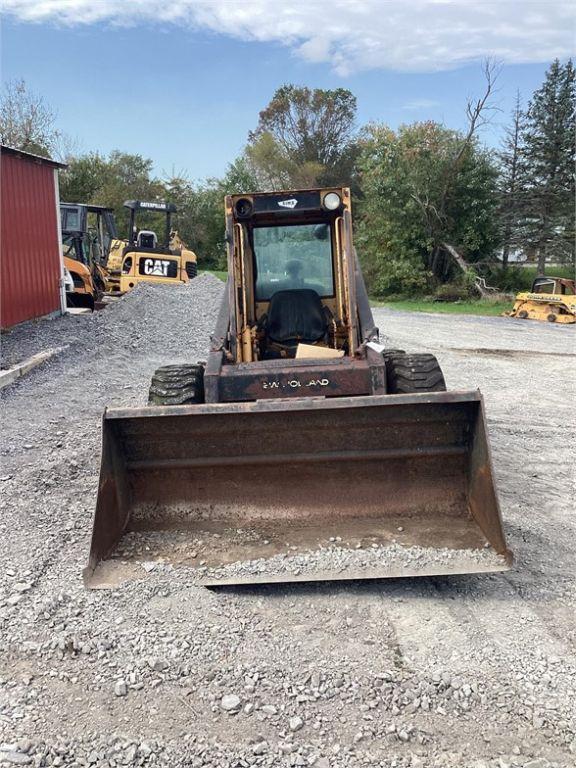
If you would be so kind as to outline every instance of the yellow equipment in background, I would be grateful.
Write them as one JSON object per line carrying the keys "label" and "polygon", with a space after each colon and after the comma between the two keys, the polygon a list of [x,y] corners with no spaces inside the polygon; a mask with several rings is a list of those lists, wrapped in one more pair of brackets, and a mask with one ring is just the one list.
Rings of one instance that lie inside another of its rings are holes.
{"label": "yellow equipment in background", "polygon": [[112,209],[97,205],[61,202],[60,209],[63,253],[65,266],[73,280],[73,285],[66,295],[68,306],[88,308],[92,310],[101,299],[105,289],[106,273],[105,266],[107,254],[112,239],[117,237]]}
{"label": "yellow equipment in background", "polygon": [[514,318],[553,322],[565,324],[576,323],[576,284],[575,280],[557,277],[550,277],[540,276],[534,280],[531,292],[524,292],[517,295],[513,309],[504,315]]}
{"label": "yellow equipment in background", "polygon": [[64,255],[64,266],[68,271],[73,281],[71,290],[66,293],[67,307],[86,308],[94,310],[96,301],[99,297],[98,292],[94,284],[91,270],[74,256]]}
{"label": "yellow equipment in background", "polygon": [[[133,200],[123,203],[130,210],[129,241],[112,240],[107,262],[106,291],[124,293],[142,282],[184,284],[197,275],[197,258],[194,252],[186,248],[177,231],[171,230],[171,217],[177,210],[174,204],[163,202],[148,202]],[[136,214],[142,211],[165,214],[165,225],[164,242],[160,243],[157,233],[150,229],[136,229]]]}

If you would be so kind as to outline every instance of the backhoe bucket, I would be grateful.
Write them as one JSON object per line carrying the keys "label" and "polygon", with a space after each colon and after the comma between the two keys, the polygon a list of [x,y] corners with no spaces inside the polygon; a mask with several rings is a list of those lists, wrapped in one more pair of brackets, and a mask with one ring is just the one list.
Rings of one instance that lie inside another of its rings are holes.
{"label": "backhoe bucket", "polygon": [[107,410],[104,416],[102,464],[89,563],[84,573],[87,586],[115,586],[123,581],[186,566],[191,583],[207,585],[242,584],[475,573],[507,570],[513,561],[505,541],[493,479],[481,397],[477,391],[326,399],[271,400],[245,403]]}

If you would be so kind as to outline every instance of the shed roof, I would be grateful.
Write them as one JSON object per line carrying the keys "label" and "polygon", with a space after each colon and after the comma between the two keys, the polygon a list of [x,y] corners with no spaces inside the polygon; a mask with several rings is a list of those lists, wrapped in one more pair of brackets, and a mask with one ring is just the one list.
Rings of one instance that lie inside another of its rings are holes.
{"label": "shed roof", "polygon": [[1,153],[20,157],[41,164],[45,164],[55,168],[66,168],[67,165],[46,157],[31,153],[5,145],[0,145],[0,149]]}

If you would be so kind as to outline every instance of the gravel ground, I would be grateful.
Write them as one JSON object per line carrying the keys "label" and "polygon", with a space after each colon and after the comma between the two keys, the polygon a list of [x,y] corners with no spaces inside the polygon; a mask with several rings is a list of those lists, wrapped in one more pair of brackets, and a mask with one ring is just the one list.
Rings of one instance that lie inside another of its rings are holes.
{"label": "gravel ground", "polygon": [[87,555],[97,485],[101,414],[105,405],[143,405],[150,375],[162,363],[203,359],[223,286],[209,275],[179,289],[141,287],[102,313],[27,324],[2,336],[5,365],[48,347],[66,347],[61,354],[2,392],[2,490],[0,586],[0,765],[217,767],[286,766],[401,768],[551,768],[576,764],[576,673],[573,377],[568,372],[576,354],[574,329],[498,318],[432,316],[376,309],[377,322],[393,347],[437,353],[451,389],[481,388],[485,396],[495,468],[509,543],[516,556],[516,567],[507,574],[214,589],[193,586],[178,569],[155,569],[145,578],[114,590],[85,591],[80,575]]}

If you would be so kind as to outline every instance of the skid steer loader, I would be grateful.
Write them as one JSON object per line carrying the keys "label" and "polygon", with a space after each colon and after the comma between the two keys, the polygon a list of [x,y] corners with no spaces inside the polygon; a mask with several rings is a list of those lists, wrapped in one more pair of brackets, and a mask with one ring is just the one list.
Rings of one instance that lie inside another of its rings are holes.
{"label": "skid steer loader", "polygon": [[164,366],[153,376],[147,408],[109,409],[104,413],[102,467],[86,582],[90,586],[113,585],[157,567],[188,565],[196,583],[212,585],[409,576],[508,570],[513,558],[506,546],[494,484],[481,395],[476,391],[447,393],[442,372],[434,356],[385,349],[380,345],[352,238],[350,194],[347,188],[227,196],[225,203],[229,277],[206,364]]}
{"label": "skid steer loader", "polygon": [[512,310],[503,314],[507,316],[520,319],[526,319],[565,324],[576,324],[576,281],[572,279],[544,276],[539,276],[533,282],[531,291],[519,293],[516,297]]}

